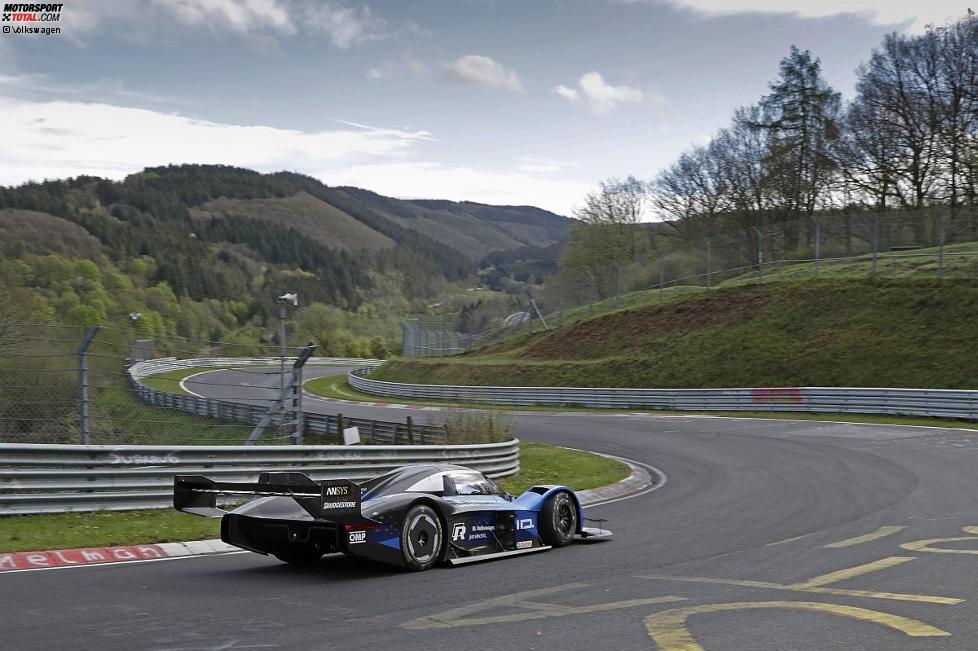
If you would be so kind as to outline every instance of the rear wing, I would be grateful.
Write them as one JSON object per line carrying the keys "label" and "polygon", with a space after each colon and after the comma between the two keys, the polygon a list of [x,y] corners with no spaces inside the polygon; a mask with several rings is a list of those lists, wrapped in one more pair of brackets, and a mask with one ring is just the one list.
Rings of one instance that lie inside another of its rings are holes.
{"label": "rear wing", "polygon": [[219,495],[251,497],[278,496],[293,498],[311,517],[347,524],[365,522],[361,512],[361,490],[359,484],[346,479],[324,480],[317,481],[300,472],[264,472],[259,475],[257,483],[234,482],[221,482],[199,475],[177,475],[174,479],[174,506],[178,511],[211,518],[220,518],[227,512],[216,506]]}

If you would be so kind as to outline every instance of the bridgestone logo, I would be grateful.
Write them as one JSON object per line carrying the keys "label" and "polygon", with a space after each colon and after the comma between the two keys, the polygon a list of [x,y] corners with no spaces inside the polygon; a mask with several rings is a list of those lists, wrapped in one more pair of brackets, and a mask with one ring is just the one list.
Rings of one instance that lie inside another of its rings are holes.
{"label": "bridgestone logo", "polygon": [[356,502],[348,501],[343,502],[327,502],[323,504],[322,509],[325,510],[335,509],[356,508]]}

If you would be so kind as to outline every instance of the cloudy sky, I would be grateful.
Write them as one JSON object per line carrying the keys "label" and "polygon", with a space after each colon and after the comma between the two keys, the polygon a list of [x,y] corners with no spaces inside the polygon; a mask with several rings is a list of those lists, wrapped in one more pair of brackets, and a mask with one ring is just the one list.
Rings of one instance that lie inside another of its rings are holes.
{"label": "cloudy sky", "polygon": [[757,101],[792,43],[820,55],[829,82],[850,97],[857,66],[888,31],[920,30],[923,25],[962,15],[969,2],[880,0],[388,0],[65,0],[59,36],[0,34],[0,185],[83,174],[120,178],[145,166],[172,163],[224,163],[265,171],[292,170],[310,174],[331,185],[357,185],[390,195],[536,205],[568,215],[600,179],[631,174],[645,178],[724,125],[735,107]]}

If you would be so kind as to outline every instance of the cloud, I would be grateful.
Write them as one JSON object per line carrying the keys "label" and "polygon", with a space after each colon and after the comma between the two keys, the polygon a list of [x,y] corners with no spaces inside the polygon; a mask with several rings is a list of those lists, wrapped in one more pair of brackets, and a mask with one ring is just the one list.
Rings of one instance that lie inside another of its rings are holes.
{"label": "cloud", "polygon": [[595,114],[604,114],[614,110],[619,104],[648,102],[657,105],[663,104],[664,100],[659,94],[625,85],[615,86],[606,83],[601,74],[595,71],[591,71],[582,75],[578,82],[578,88],[573,88],[563,85],[554,86],[553,92],[573,103],[583,106]]}
{"label": "cloud", "polygon": [[573,210],[593,188],[591,184],[577,181],[547,178],[534,174],[515,171],[484,171],[465,166],[448,166],[426,161],[404,161],[353,166],[322,173],[334,183],[368,188],[383,194],[404,198],[437,198],[461,201],[465,200],[507,205],[532,205],[567,215],[572,214]]}
{"label": "cloud", "polygon": [[400,77],[410,75],[421,75],[427,72],[428,66],[422,61],[409,55],[397,61],[386,61],[379,66],[368,69],[365,77],[370,80],[377,80]]}
{"label": "cloud", "polygon": [[307,132],[263,126],[226,124],[194,119],[179,115],[106,104],[65,101],[34,102],[0,96],[0,114],[4,115],[5,128],[0,137],[0,184],[16,184],[28,181],[90,174],[118,179],[145,167],[175,163],[204,163],[236,165],[264,171],[288,169],[310,173],[330,165],[345,166],[378,157],[400,157],[415,144],[432,139],[428,132],[376,128],[360,125],[334,130]]}
{"label": "cloud", "polygon": [[450,80],[459,82],[479,85],[495,89],[513,92],[521,92],[523,88],[521,82],[516,73],[488,56],[478,55],[464,55],[445,67],[445,77]]}
{"label": "cloud", "polygon": [[787,13],[808,17],[823,17],[842,14],[864,14],[870,21],[883,25],[905,25],[912,29],[920,29],[928,23],[938,24],[964,16],[966,5],[958,0],[930,0],[924,3],[917,0],[705,0],[668,0],[673,4],[690,8],[709,14],[728,14],[748,12]]}
{"label": "cloud", "polygon": [[[66,7],[63,17],[66,35],[82,44],[86,37],[99,34],[102,29],[108,28],[123,35],[147,39],[162,33],[178,33],[185,30],[204,31],[218,36],[231,35],[264,48],[274,47],[279,39],[292,37],[301,34],[324,38],[337,48],[346,49],[358,44],[388,38],[404,26],[393,29],[384,18],[377,16],[366,6],[354,6],[342,0],[101,0]],[[408,28],[417,29],[415,23],[408,23]]]}

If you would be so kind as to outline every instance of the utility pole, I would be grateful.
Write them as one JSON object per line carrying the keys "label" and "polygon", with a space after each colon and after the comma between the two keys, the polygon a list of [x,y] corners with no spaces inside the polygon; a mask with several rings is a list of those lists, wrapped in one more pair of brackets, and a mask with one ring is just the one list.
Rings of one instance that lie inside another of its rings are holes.
{"label": "utility pole", "polygon": [[286,329],[285,325],[286,315],[286,304],[291,303],[294,307],[298,305],[298,297],[297,293],[286,293],[277,298],[279,305],[279,334],[280,360],[280,392],[284,392],[286,384],[285,366],[286,348]]}

